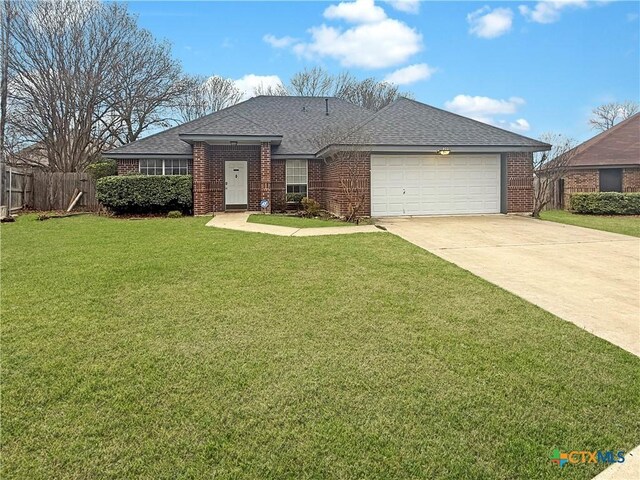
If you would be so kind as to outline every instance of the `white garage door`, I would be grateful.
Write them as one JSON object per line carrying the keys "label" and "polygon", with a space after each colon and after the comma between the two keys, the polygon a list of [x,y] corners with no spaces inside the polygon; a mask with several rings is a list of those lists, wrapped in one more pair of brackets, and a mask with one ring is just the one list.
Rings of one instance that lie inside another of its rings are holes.
{"label": "white garage door", "polygon": [[373,216],[410,215],[500,213],[500,155],[371,155],[371,202]]}

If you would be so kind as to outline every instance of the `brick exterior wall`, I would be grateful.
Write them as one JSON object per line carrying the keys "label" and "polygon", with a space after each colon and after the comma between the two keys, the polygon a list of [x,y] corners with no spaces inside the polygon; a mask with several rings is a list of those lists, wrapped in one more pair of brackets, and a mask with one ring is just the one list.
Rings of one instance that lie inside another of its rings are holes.
{"label": "brick exterior wall", "polygon": [[274,159],[271,163],[271,195],[272,211],[277,212],[285,211],[287,207],[286,200],[286,160],[282,159]]}
{"label": "brick exterior wall", "polygon": [[507,174],[507,213],[527,213],[533,211],[533,160],[532,153],[524,152],[512,152],[506,154]]}
{"label": "brick exterior wall", "polygon": [[[271,152],[271,146],[270,142],[262,142],[260,146],[260,163],[261,199],[265,199],[269,200],[269,206],[263,210],[267,213],[270,213],[272,209],[271,190],[272,177]],[[258,208],[259,206],[260,198],[258,201]]]}
{"label": "brick exterior wall", "polygon": [[117,167],[117,174],[120,175],[129,174],[139,172],[139,159],[119,159],[116,161]]}
{"label": "brick exterior wall", "polygon": [[192,169],[193,179],[194,215],[204,215],[211,212],[212,200],[212,190],[210,170],[207,160],[207,145],[202,142],[196,142],[193,146],[193,164]]}
{"label": "brick exterior wall", "polygon": [[308,197],[313,199],[321,203],[322,201],[324,184],[322,174],[322,168],[323,160],[308,160],[308,191],[307,193]]}
{"label": "brick exterior wall", "polygon": [[623,192],[640,192],[640,166],[635,168],[625,168],[623,171],[623,178],[622,180]]}
{"label": "brick exterior wall", "polygon": [[322,162],[320,169],[321,177],[323,179],[321,200],[318,199],[324,208],[335,215],[344,216],[348,214],[349,210],[349,199],[340,183],[340,178],[350,178],[355,181],[359,192],[364,195],[363,209],[360,215],[369,216],[371,211],[370,160],[370,154],[366,153],[356,160],[353,155],[349,155],[348,162],[358,162],[355,166],[352,165],[348,166],[346,161],[341,161],[336,158],[329,158]]}
{"label": "brick exterior wall", "polygon": [[[599,192],[600,186],[599,169],[582,169],[575,170],[567,174],[564,178],[564,208],[570,208],[570,196],[574,193],[586,193]],[[640,192],[640,167],[622,168],[622,192]]]}
{"label": "brick exterior wall", "polygon": [[566,209],[570,208],[570,196],[574,193],[584,192],[589,193],[599,191],[599,173],[598,169],[586,169],[582,170],[577,170],[564,176],[564,186],[563,205]]}

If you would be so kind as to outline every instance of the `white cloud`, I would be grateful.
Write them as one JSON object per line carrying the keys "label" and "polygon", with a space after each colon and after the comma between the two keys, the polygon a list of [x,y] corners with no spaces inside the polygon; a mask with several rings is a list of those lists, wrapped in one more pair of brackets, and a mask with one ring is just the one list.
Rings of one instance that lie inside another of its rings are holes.
{"label": "white cloud", "polygon": [[283,48],[291,46],[292,44],[296,42],[295,38],[289,36],[279,37],[279,38],[271,34],[267,34],[263,36],[263,40],[270,45],[275,48]]}
{"label": "white cloud", "polygon": [[492,11],[490,7],[486,6],[467,15],[467,20],[471,26],[468,32],[482,38],[494,38],[502,35],[511,30],[513,18],[513,13],[511,9],[507,8],[497,8]]}
{"label": "white cloud", "polygon": [[519,118],[521,119],[518,119],[514,122],[510,122],[508,127],[512,130],[520,132],[525,132],[530,130],[530,126],[529,122],[525,119],[523,118]]}
{"label": "white cloud", "polygon": [[283,84],[278,75],[263,75],[247,74],[240,78],[241,79],[234,80],[235,86],[244,93],[244,99],[247,99],[256,95],[256,88],[267,87],[277,87]]}
{"label": "white cloud", "polygon": [[404,62],[422,49],[422,35],[402,22],[392,19],[386,19],[378,23],[364,24],[344,30],[324,25],[309,29],[313,40],[308,43],[300,43],[294,46],[294,51],[298,54],[308,58],[319,57],[328,57],[338,60],[342,66],[349,67],[374,68],[387,68]]}
{"label": "white cloud", "polygon": [[324,10],[324,18],[335,20],[341,19],[353,23],[373,23],[385,20],[387,16],[382,8],[374,4],[374,0],[357,0],[353,2],[342,2],[337,5],[331,5]]}
{"label": "white cloud", "polygon": [[420,0],[387,0],[390,5],[397,10],[407,13],[417,14],[419,12],[420,4]]}
{"label": "white cloud", "polygon": [[473,96],[460,94],[453,98],[454,99],[445,103],[446,108],[457,113],[470,116],[475,114],[480,115],[511,114],[515,113],[518,107],[526,103],[521,97],[511,97],[507,100],[501,99],[495,99],[484,96]]}
{"label": "white cloud", "polygon": [[[351,26],[332,26],[324,23],[307,29],[311,38],[305,42],[288,37],[279,38],[269,34],[263,37],[264,41],[276,48],[289,48],[299,56],[309,59],[329,58],[338,61],[342,66],[372,69],[392,67],[406,62],[410,57],[422,50],[422,36],[417,30],[398,20],[389,18],[381,7],[375,5],[374,0],[357,0],[353,2],[343,2],[327,7],[324,12],[325,19],[342,20],[356,24]],[[401,3],[413,3],[413,0]],[[409,8],[404,4],[401,8]]]}
{"label": "white cloud", "polygon": [[605,1],[593,2],[586,0],[555,0],[551,1],[538,1],[533,8],[525,5],[520,5],[519,10],[521,14],[531,21],[544,24],[553,23],[559,20],[561,15],[561,11],[568,8],[588,8],[590,3],[593,5],[602,5],[606,3]]}
{"label": "white cloud", "polygon": [[437,70],[424,63],[421,64],[415,64],[396,70],[385,77],[384,81],[398,85],[404,85],[414,83],[421,80],[427,80]]}
{"label": "white cloud", "polygon": [[525,104],[524,98],[516,97],[511,97],[508,99],[496,99],[484,96],[457,95],[452,100],[445,102],[445,108],[451,111],[485,123],[508,128],[518,131],[527,131],[530,127],[528,123],[523,117],[511,122],[502,119],[496,119],[497,116],[513,115],[517,112],[519,108]]}

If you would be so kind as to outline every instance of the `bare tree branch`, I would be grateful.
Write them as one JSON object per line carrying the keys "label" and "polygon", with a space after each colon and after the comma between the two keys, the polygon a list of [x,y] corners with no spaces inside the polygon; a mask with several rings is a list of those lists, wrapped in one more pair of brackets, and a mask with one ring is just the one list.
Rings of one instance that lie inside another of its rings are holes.
{"label": "bare tree branch", "polygon": [[339,146],[332,154],[324,157],[325,167],[336,171],[330,176],[337,179],[341,198],[337,202],[346,204],[347,210],[346,221],[358,223],[364,212],[366,198],[369,188],[368,178],[369,180],[370,139],[366,135],[354,125],[349,127],[327,127],[317,136],[310,140],[319,151],[331,145]]}
{"label": "bare tree branch", "polygon": [[601,131],[605,131],[612,127],[617,123],[626,119],[638,112],[640,109],[640,104],[637,102],[629,100],[622,102],[613,102],[601,105],[592,110],[592,115],[589,121],[592,128]]}
{"label": "bare tree branch", "polygon": [[551,194],[552,190],[559,180],[565,176],[576,153],[575,145],[575,141],[561,134],[551,133],[546,133],[541,136],[540,140],[553,146],[550,151],[534,153],[533,158],[533,167],[535,178],[534,187],[534,203],[533,216],[538,218],[540,213],[551,200]]}
{"label": "bare tree branch", "polygon": [[183,87],[177,103],[175,106],[182,121],[186,122],[191,121],[206,115],[239,103],[243,97],[243,93],[236,86],[233,80],[224,78],[217,76],[206,78],[202,76],[185,76],[181,81]]}

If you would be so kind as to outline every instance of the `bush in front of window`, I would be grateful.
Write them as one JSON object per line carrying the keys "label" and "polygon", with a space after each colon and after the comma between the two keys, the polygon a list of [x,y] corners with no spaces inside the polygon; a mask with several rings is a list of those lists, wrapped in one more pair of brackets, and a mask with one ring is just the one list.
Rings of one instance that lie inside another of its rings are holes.
{"label": "bush in front of window", "polygon": [[286,199],[287,203],[291,204],[295,204],[297,208],[301,208],[301,203],[304,197],[304,194],[298,193],[287,193],[286,195]]}
{"label": "bush in front of window", "polygon": [[87,165],[86,171],[96,180],[104,177],[109,176],[117,175],[117,163],[113,160],[103,160]]}
{"label": "bush in front of window", "polygon": [[303,210],[304,210],[305,216],[310,217],[315,217],[319,215],[321,211],[321,206],[317,201],[313,199],[308,197],[304,197],[301,202]]}
{"label": "bush in front of window", "polygon": [[182,212],[190,212],[193,204],[192,187],[192,177],[187,175],[161,176],[132,175],[128,176],[110,176],[99,179],[96,184],[96,197],[104,206],[116,213],[164,213],[174,210]]}
{"label": "bush in front of window", "polygon": [[572,194],[570,198],[570,208],[573,212],[583,214],[610,215],[640,215],[640,193],[599,192],[601,193],[580,193]]}

